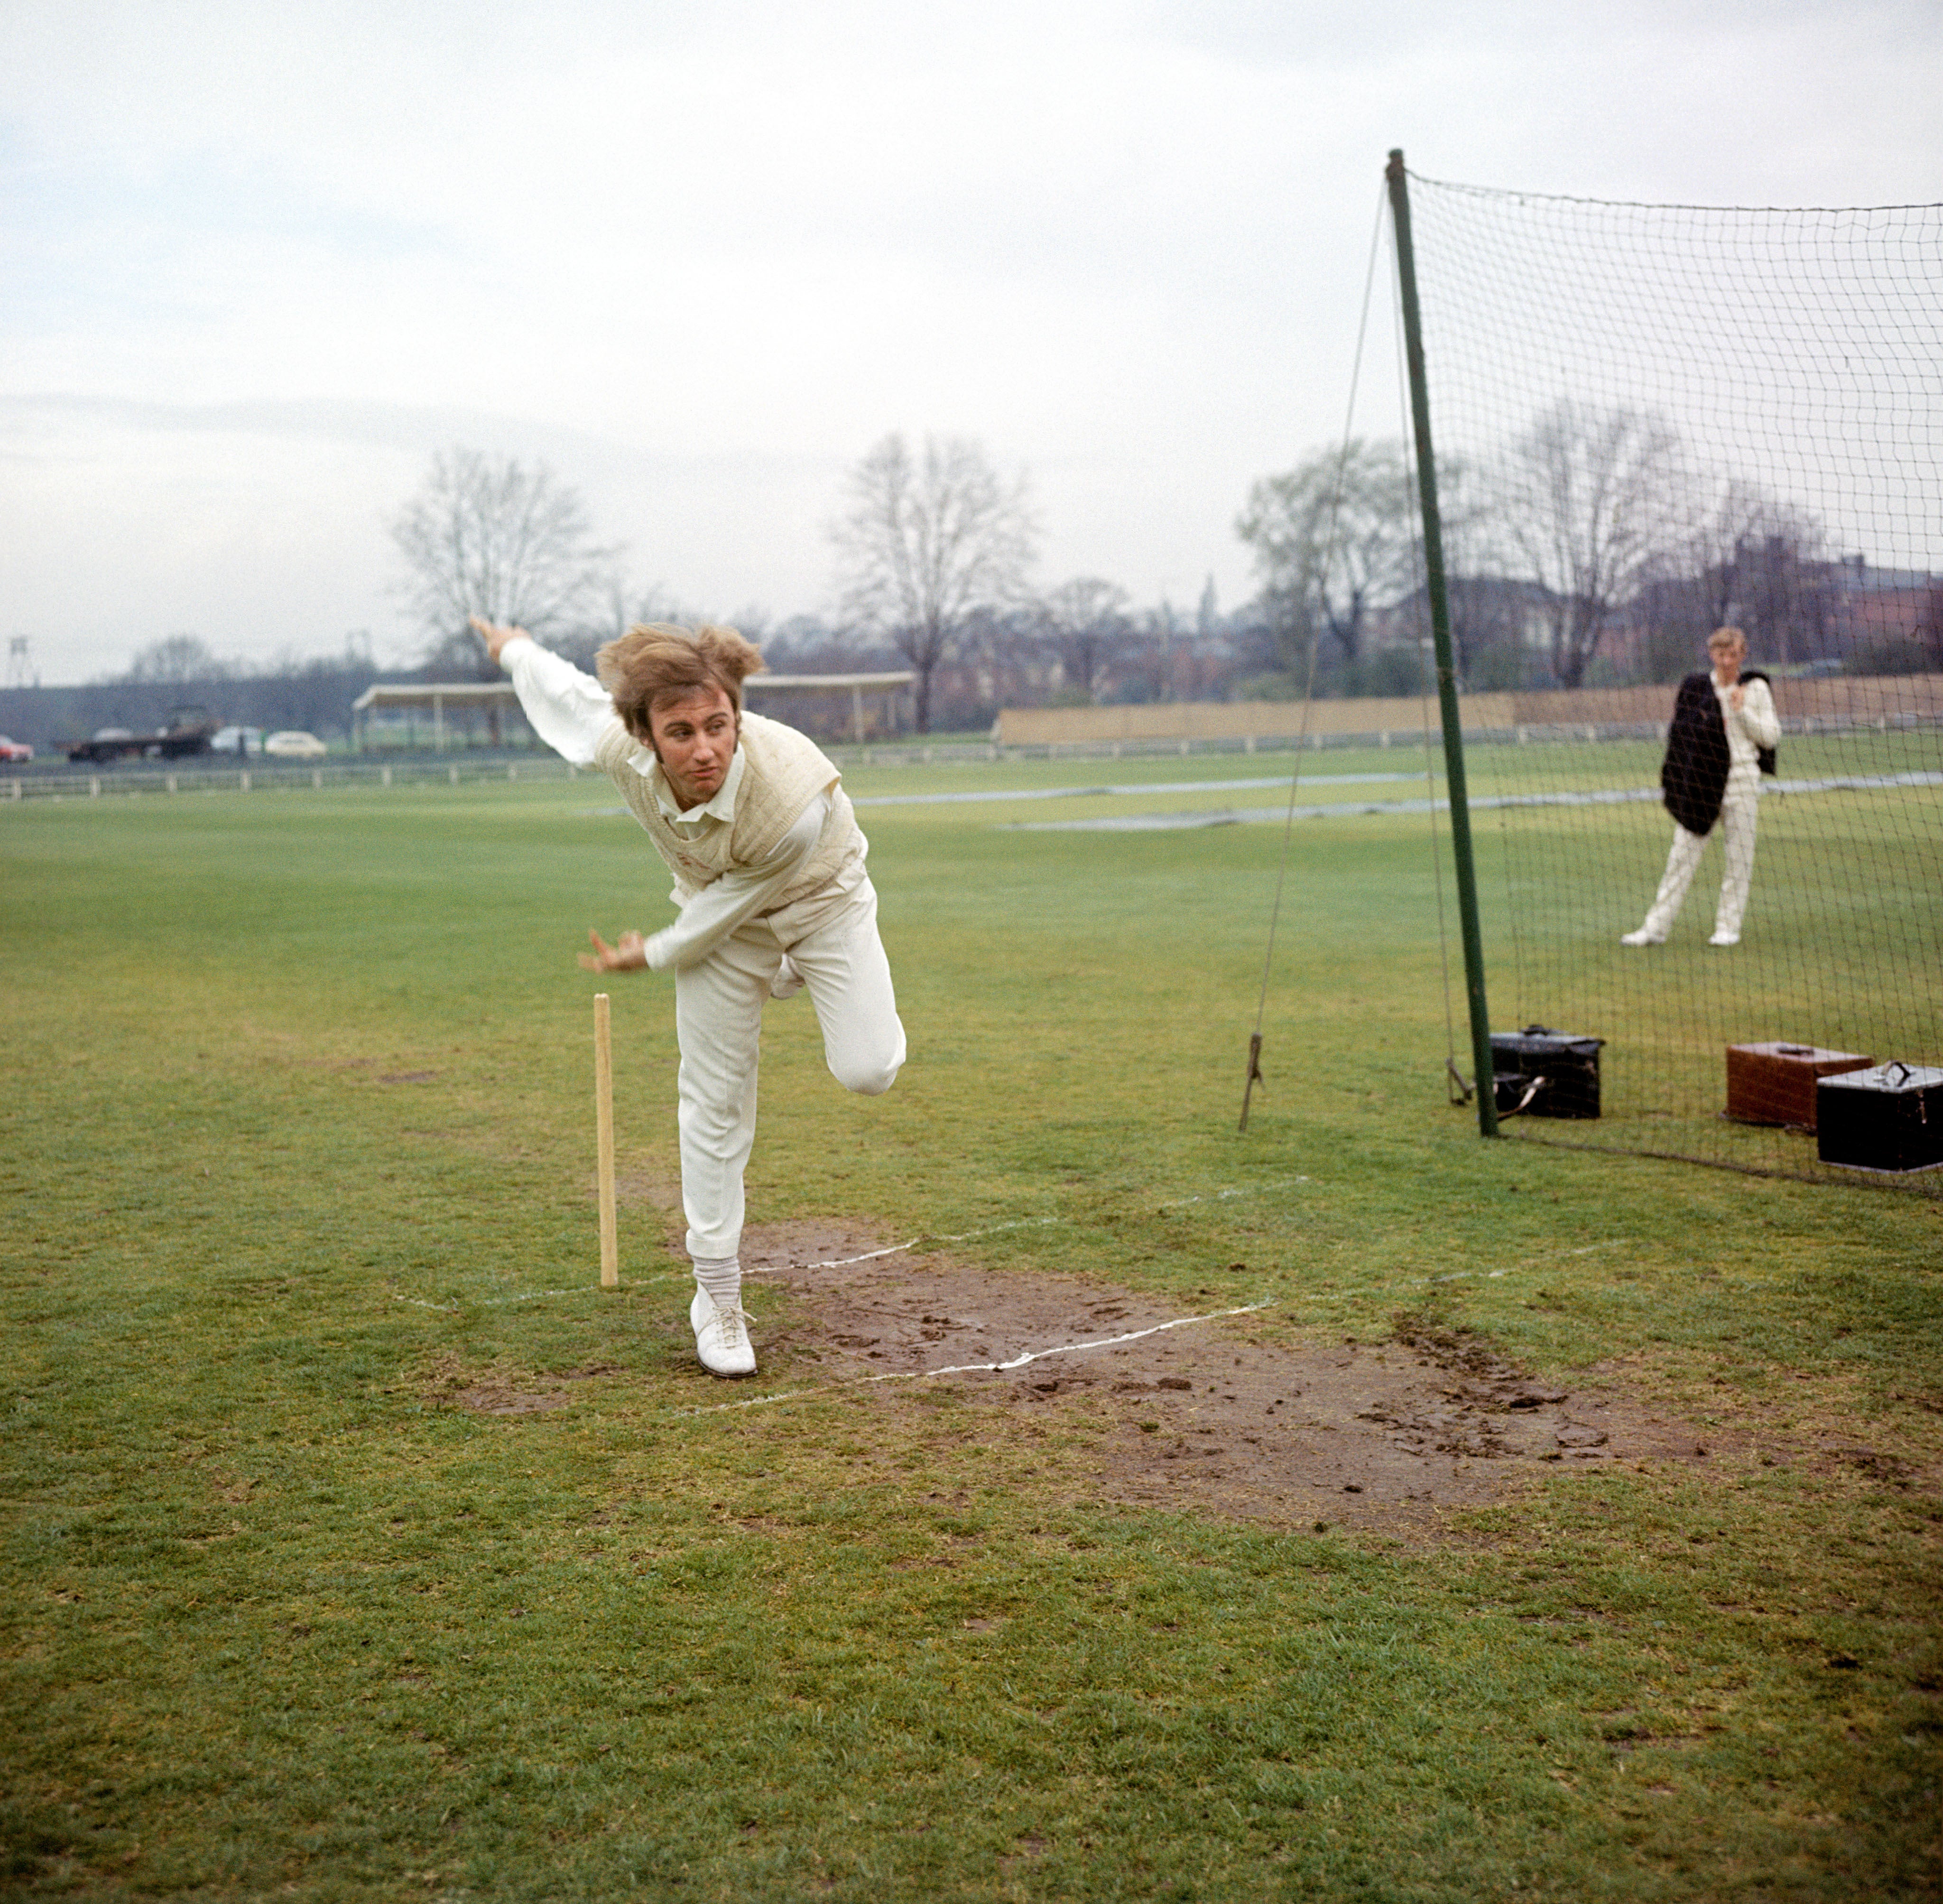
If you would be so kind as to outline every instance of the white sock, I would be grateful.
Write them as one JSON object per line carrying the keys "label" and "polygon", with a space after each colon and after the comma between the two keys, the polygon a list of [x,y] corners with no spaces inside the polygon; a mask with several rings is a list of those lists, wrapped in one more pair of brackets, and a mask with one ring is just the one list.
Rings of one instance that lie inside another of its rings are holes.
{"label": "white sock", "polygon": [[738,1307],[741,1275],[738,1255],[717,1259],[695,1256],[691,1260],[697,1285],[720,1307]]}

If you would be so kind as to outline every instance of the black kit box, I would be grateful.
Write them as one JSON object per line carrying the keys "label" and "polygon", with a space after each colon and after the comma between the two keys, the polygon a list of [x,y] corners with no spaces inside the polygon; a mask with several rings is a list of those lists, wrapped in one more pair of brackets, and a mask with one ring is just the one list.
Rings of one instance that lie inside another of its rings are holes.
{"label": "black kit box", "polygon": [[1519,1033],[1491,1034],[1496,1103],[1501,1116],[1519,1114],[1567,1119],[1598,1119],[1600,1115],[1600,1051],[1604,1040],[1563,1033],[1534,1024]]}
{"label": "black kit box", "polygon": [[1902,1173],[1943,1165],[1943,1069],[1893,1062],[1880,1067],[1820,1078],[1816,1083],[1818,1153],[1822,1162],[1852,1168]]}

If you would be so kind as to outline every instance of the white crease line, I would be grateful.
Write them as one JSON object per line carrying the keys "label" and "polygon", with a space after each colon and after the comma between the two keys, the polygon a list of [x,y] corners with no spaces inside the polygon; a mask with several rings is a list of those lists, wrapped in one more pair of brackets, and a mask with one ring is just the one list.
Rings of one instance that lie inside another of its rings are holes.
{"label": "white crease line", "polygon": [[[1065,1224],[1074,1220],[1055,1215],[1013,1221],[967,1232],[928,1233],[904,1242],[848,1258],[826,1260],[800,1264],[752,1265],[744,1269],[744,1276],[783,1275],[793,1270],[812,1270],[853,1265],[912,1251],[926,1243],[972,1239],[1021,1228]],[[1167,1201],[1156,1207],[1164,1209],[1242,1197],[1311,1181],[1306,1175],[1268,1184],[1225,1188],[1211,1195],[1197,1195]],[[472,1300],[471,1307],[495,1307],[559,1296],[590,1293],[602,1287],[597,1284]],[[391,1294],[391,1301],[443,1313],[459,1313],[465,1305],[441,1304]],[[622,1288],[639,1288],[652,1283],[689,1280],[689,1272],[671,1272],[632,1279]]]}
{"label": "white crease line", "polygon": [[[882,1248],[848,1258],[829,1260],[797,1265],[757,1265],[744,1268],[744,1275],[783,1274],[791,1268],[812,1270],[851,1265],[910,1251],[925,1243],[972,1239],[1024,1227],[1058,1225],[1073,1222],[1074,1219],[1055,1215],[1018,1220],[967,1232],[925,1234],[903,1244]],[[1270,1184],[1224,1189],[1210,1196],[1199,1195],[1166,1201],[1156,1207],[1163,1209],[1245,1196],[1311,1181],[1306,1176],[1301,1176]]]}
{"label": "white crease line", "polygon": [[[1455,1280],[1473,1279],[1479,1273],[1464,1270],[1435,1277],[1407,1279],[1401,1284],[1365,1285],[1329,1291],[1314,1297],[1312,1300],[1343,1301],[1355,1298],[1393,1295],[1400,1287],[1426,1286]],[[1547,1264],[1606,1249],[1628,1245],[1636,1239],[1620,1238],[1524,1261],[1503,1270],[1484,1273],[1485,1279],[1493,1279],[1512,1274],[1525,1273]]]}
{"label": "white crease line", "polygon": [[[1524,1273],[1546,1264],[1631,1244],[1635,1239],[1619,1238],[1526,1260],[1503,1269],[1484,1273],[1484,1279],[1496,1279],[1512,1274]],[[1472,1279],[1480,1273],[1475,1271],[1460,1271],[1437,1276],[1407,1279],[1404,1286],[1429,1286],[1456,1280]],[[1381,1296],[1399,1285],[1369,1285],[1331,1292],[1336,1301],[1358,1297]]]}
{"label": "white crease line", "polygon": [[1027,1351],[1006,1362],[949,1365],[936,1368],[880,1372],[708,1407],[670,1411],[667,1419],[695,1417],[714,1413],[745,1410],[883,1382],[925,1380],[962,1373],[1008,1372],[1048,1357],[1120,1345],[1181,1327],[1257,1312],[1274,1305],[1274,1297],[1259,1302],[1194,1316],[1180,1318],[1112,1337],[1059,1345],[1037,1351]]}
{"label": "white crease line", "polygon": [[1165,1201],[1156,1207],[1160,1209],[1183,1207],[1205,1202],[1229,1200],[1311,1181],[1306,1175],[1299,1176],[1265,1184],[1245,1186],[1224,1189],[1210,1196],[1197,1195]]}
{"label": "white crease line", "polygon": [[794,1267],[807,1270],[853,1265],[914,1250],[925,1241],[944,1239],[919,1236],[907,1243],[880,1248],[848,1258],[825,1260],[800,1264],[758,1264],[745,1266],[741,1272],[744,1276],[781,1275]]}
{"label": "white crease line", "polygon": [[[795,1264],[748,1266],[743,1270],[744,1276],[782,1275],[793,1270],[812,1270],[851,1265],[907,1251],[930,1242],[962,1240],[1019,1227],[1057,1224],[1068,1221],[1055,1216],[1009,1223],[968,1233],[922,1236],[908,1242],[872,1251],[856,1257]],[[494,1307],[554,1297],[588,1293],[602,1288],[596,1284],[471,1300],[471,1307]],[[621,1287],[637,1288],[654,1283],[690,1280],[689,1271],[672,1271],[633,1279]],[[457,1313],[465,1305],[440,1304],[393,1294],[391,1300],[403,1304],[448,1313]]]}
{"label": "white crease line", "polygon": [[[472,1298],[470,1307],[493,1307],[599,1291],[603,1286],[597,1283],[569,1288],[517,1293],[505,1297]],[[401,1304],[447,1313],[459,1313],[467,1304],[440,1304],[424,1299],[409,1298],[388,1291],[391,1300]],[[639,1281],[617,1286],[628,1288],[640,1286]],[[650,1281],[673,1279],[668,1276],[640,1279]]]}
{"label": "white crease line", "polygon": [[[1552,1262],[1555,1262],[1629,1245],[1634,1239],[1628,1238],[1617,1238],[1578,1247],[1542,1257],[1528,1259],[1520,1264],[1487,1273],[1485,1279],[1494,1279],[1515,1273],[1520,1273]],[[1468,1276],[1475,1273],[1463,1272],[1450,1277],[1429,1279],[1432,1282],[1455,1279],[1459,1276]]]}
{"label": "white crease line", "polygon": [[1071,1220],[1053,1215],[1036,1218],[1018,1220],[965,1233],[944,1233],[922,1235],[908,1242],[878,1249],[849,1258],[828,1260],[800,1264],[750,1266],[744,1270],[744,1275],[781,1274],[793,1268],[810,1270],[849,1266],[913,1250],[922,1244],[944,1241],[965,1240],[1023,1227],[1048,1226],[1064,1224]]}

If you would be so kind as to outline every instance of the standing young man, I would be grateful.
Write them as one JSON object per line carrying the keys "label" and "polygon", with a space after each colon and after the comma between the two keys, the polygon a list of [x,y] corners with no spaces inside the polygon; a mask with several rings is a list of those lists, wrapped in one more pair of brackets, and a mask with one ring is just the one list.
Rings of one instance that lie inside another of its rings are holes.
{"label": "standing young man", "polygon": [[1724,626],[1708,638],[1711,671],[1689,674],[1680,684],[1661,775],[1664,803],[1675,821],[1674,837],[1658,893],[1641,926],[1622,936],[1622,944],[1638,947],[1663,943],[1669,935],[1717,818],[1725,835],[1725,866],[1710,945],[1724,948],[1737,944],[1750,889],[1754,852],[1760,771],[1770,771],[1781,730],[1766,675],[1744,669],[1747,641],[1740,628]]}
{"label": "standing young man", "polygon": [[867,849],[834,766],[805,735],[741,708],[741,682],[763,665],[759,651],[732,628],[640,625],[599,651],[597,681],[540,646],[522,630],[474,621],[473,625],[509,675],[534,731],[570,762],[597,766],[612,780],[673,875],[678,919],[649,938],[631,929],[609,946],[595,932],[579,963],[591,971],[650,969],[674,973],[683,1199],[697,1288],[689,1310],[700,1360],[714,1374],[752,1374],[756,1362],[739,1297],[744,1172],[754,1137],[761,1011],[765,1000],[807,987],[823,1032],[828,1068],[848,1090],[875,1095],[890,1088],[907,1054],[888,963],[876,928],[876,895],[864,868]]}

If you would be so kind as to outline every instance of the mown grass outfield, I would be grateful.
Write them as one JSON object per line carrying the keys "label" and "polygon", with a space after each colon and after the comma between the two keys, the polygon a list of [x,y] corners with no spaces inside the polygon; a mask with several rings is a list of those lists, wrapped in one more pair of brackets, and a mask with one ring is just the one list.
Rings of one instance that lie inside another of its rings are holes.
{"label": "mown grass outfield", "polygon": [[[913,1058],[886,1098],[849,1099],[829,1082],[803,1000],[772,1012],[750,1215],[844,1217],[906,1237],[1057,1218],[951,1245],[1002,1276],[1082,1273],[1201,1310],[1210,1282],[1275,1304],[1245,1321],[1256,1340],[1382,1340],[1410,1316],[1474,1331],[1536,1374],[1565,1380],[1592,1366],[1719,1441],[1707,1466],[1564,1468],[1424,1542],[1100,1505],[1082,1488],[1097,1424],[1054,1399],[1033,1439],[981,1390],[941,1380],[886,1408],[854,1391],[735,1412],[693,1365],[659,1210],[623,1209],[623,1288],[595,1293],[589,995],[572,954],[586,931],[658,920],[666,882],[600,782],[26,803],[0,815],[0,953],[9,1025],[5,1139],[5,1884],[17,1895],[96,1898],[1799,1899],[1932,1895],[1939,1875],[1943,1263],[1932,1199],[1479,1140],[1446,1104],[1436,904],[1421,818],[1342,818],[1298,827],[1254,1117],[1234,1129],[1279,839],[1266,827],[1155,834],[1018,833],[1059,802],[866,808]],[[623,1179],[674,1172],[672,1031],[665,981],[612,981]],[[1272,772],[1234,760],[861,773],[858,794]],[[459,1381],[531,1384],[590,1370],[569,1408],[499,1419],[449,1405]],[[1376,753],[1325,759],[1330,772],[1407,766]],[[759,1288],[757,1337],[789,1298]]]}

